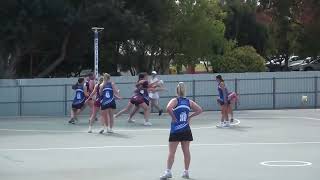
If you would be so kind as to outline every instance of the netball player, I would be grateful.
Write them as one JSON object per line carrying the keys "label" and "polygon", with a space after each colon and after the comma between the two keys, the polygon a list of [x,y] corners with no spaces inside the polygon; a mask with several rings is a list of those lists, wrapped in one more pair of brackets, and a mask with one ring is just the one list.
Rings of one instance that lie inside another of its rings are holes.
{"label": "netball player", "polygon": [[[181,144],[182,149],[184,156],[184,163],[185,169],[182,175],[183,178],[189,179],[189,169],[191,158],[189,147],[190,147],[190,142],[193,141],[193,138],[190,126],[190,122],[192,118],[198,115],[202,112],[202,108],[198,104],[193,101],[186,98],[186,89],[184,83],[180,81],[176,89],[177,94],[177,98],[171,99],[167,106],[167,111],[171,117],[171,127],[169,139],[169,153],[167,161],[167,168],[163,175],[159,179],[165,179],[172,178],[172,174],[171,169],[173,165],[176,151],[178,145]],[[195,113],[190,114],[191,109]]]}
{"label": "netball player", "polygon": [[148,91],[151,91],[151,85],[153,85],[154,84],[149,85],[147,79],[147,74],[145,73],[140,73],[136,85],[136,89],[134,90],[134,94],[129,101],[127,107],[122,110],[115,115],[115,117],[119,117],[122,114],[129,111],[133,108],[132,112],[130,113],[128,121],[130,123],[134,123],[135,121],[131,119],[138,110],[140,106],[142,108],[144,109],[145,124],[143,125],[148,126],[152,125],[149,121],[149,102]]}
{"label": "netball player", "polygon": [[[132,119],[135,114],[139,109],[140,108],[141,108],[145,111],[143,113],[145,121],[144,124],[146,126],[150,126],[153,124],[149,121],[150,111],[149,105],[150,101],[149,92],[153,92],[157,89],[157,85],[159,82],[159,80],[149,84],[148,80],[148,76],[147,73],[143,73],[143,75],[137,85],[138,89],[140,90],[138,94],[137,95],[139,101],[133,101],[133,104],[135,104],[135,106],[129,116],[129,122],[134,122]],[[164,88],[160,88],[158,89],[162,89]]]}
{"label": "netball player", "polygon": [[79,78],[76,84],[71,88],[75,90],[75,96],[72,103],[71,118],[69,121],[69,123],[74,124],[77,119],[77,117],[84,108],[85,107],[85,103],[86,97],[90,96],[89,95],[87,91],[86,86],[84,86],[84,78]]}
{"label": "netball player", "polygon": [[[159,101],[160,97],[158,91],[154,91],[156,92],[150,92],[149,94],[151,105],[151,109],[152,111],[153,107],[157,109],[159,114],[159,116],[161,116],[163,112],[163,111],[159,106]],[[150,84],[157,82],[160,82],[158,78],[157,77],[157,73],[156,71],[152,71],[152,75],[150,80]],[[156,87],[161,88],[163,87],[163,83],[157,83]],[[162,80],[161,82],[163,82]]]}
{"label": "netball player", "polygon": [[217,83],[218,81],[218,91],[219,97],[217,100],[218,103],[221,107],[221,123],[216,126],[220,128],[226,127],[224,128],[230,127],[230,123],[229,121],[228,114],[230,111],[231,106],[230,105],[230,101],[228,98],[228,91],[226,87],[223,79],[221,75],[217,75],[216,78]]}
{"label": "netball player", "polygon": [[[96,117],[98,112],[99,112],[101,104],[101,100],[100,91],[99,93],[100,86],[103,82],[103,77],[100,77],[99,80],[98,84],[96,84],[92,92],[86,101],[86,103],[91,99],[95,96],[94,106],[93,107],[93,111],[89,121],[89,126],[88,133],[92,133],[92,126],[94,122],[97,117]],[[101,121],[104,127],[106,127],[106,126],[105,122],[101,119]]]}
{"label": "netball player", "polygon": [[119,91],[116,86],[114,82],[111,81],[111,77],[108,73],[104,73],[103,76],[103,83],[100,85],[99,92],[101,96],[101,118],[103,119],[105,127],[99,132],[101,133],[105,132],[107,130],[108,133],[113,133],[114,117],[114,110],[116,109],[116,105],[115,98],[121,99],[120,94],[119,96]]}
{"label": "netball player", "polygon": [[[95,77],[93,73],[89,73],[85,83],[86,89],[87,89],[87,93],[90,95],[93,91],[95,86]],[[93,112],[94,104],[94,100],[91,98],[93,97],[89,98],[88,98],[86,105],[88,105],[90,109],[90,117],[92,116]],[[95,120],[97,120],[96,118]]]}

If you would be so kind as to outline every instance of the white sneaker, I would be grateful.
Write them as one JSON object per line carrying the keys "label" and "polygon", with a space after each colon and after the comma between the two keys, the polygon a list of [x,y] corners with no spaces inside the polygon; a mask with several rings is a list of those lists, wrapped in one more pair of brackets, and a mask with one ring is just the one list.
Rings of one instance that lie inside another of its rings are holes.
{"label": "white sneaker", "polygon": [[114,133],[113,129],[109,128],[108,127],[107,133]]}
{"label": "white sneaker", "polygon": [[221,122],[215,126],[218,128],[223,128],[224,127],[224,123]]}
{"label": "white sneaker", "polygon": [[189,172],[188,171],[184,171],[182,175],[180,176],[185,179],[189,179]]}
{"label": "white sneaker", "polygon": [[90,127],[89,126],[88,133],[92,133],[92,128]]}
{"label": "white sneaker", "polygon": [[135,123],[135,120],[130,120],[129,118],[128,123]]}
{"label": "white sneaker", "polygon": [[160,180],[164,180],[170,178],[172,178],[172,173],[168,171],[165,171],[163,175],[161,177],[160,175]]}
{"label": "white sneaker", "polygon": [[226,128],[230,128],[230,122],[228,121],[225,123],[224,123],[223,127]]}
{"label": "white sneaker", "polygon": [[150,122],[144,122],[144,126],[152,126],[152,123]]}

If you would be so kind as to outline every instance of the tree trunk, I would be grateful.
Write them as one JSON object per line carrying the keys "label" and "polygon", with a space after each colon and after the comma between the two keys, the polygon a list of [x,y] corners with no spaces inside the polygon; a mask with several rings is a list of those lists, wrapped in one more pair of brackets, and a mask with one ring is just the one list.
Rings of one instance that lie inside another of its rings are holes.
{"label": "tree trunk", "polygon": [[68,32],[63,41],[60,53],[60,56],[50,65],[45,70],[38,74],[40,75],[36,76],[39,78],[44,77],[51,73],[51,72],[55,70],[55,68],[61,64],[65,59],[67,53],[67,49],[69,42],[70,36],[70,32]]}

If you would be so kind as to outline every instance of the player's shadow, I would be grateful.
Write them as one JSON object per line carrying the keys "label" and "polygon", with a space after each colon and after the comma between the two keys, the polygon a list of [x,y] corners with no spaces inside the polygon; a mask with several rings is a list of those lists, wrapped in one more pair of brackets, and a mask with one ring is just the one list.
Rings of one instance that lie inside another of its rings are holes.
{"label": "player's shadow", "polygon": [[125,134],[122,134],[114,132],[115,133],[108,133],[100,134],[108,137],[112,137],[126,139],[130,139],[131,137]]}
{"label": "player's shadow", "polygon": [[217,129],[226,130],[230,130],[243,132],[247,132],[249,128],[250,129],[253,127],[247,126],[234,125],[228,128],[219,128]]}
{"label": "player's shadow", "polygon": [[253,128],[249,126],[245,126],[235,125],[237,126],[232,126],[229,128],[226,129],[237,131],[246,132],[247,132],[249,128],[250,129]]}

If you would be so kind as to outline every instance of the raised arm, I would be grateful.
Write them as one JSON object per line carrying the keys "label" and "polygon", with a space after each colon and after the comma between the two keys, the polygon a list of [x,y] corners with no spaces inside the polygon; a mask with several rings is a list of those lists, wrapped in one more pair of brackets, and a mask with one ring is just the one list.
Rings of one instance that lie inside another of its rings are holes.
{"label": "raised arm", "polygon": [[93,90],[91,94],[89,95],[88,100],[92,98],[97,92],[99,89],[98,90],[98,85],[99,84],[95,85]]}
{"label": "raised arm", "polygon": [[171,117],[173,122],[177,121],[176,120],[176,118],[174,114],[173,109],[177,106],[177,102],[178,103],[176,98],[174,98],[170,100],[167,106],[167,111]]}

